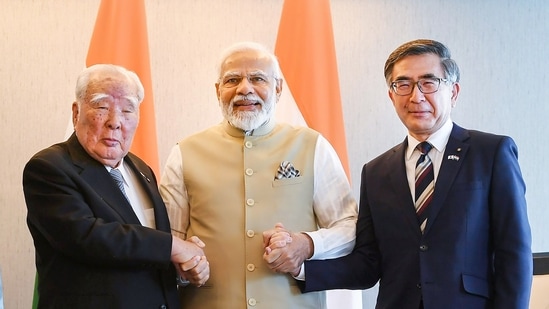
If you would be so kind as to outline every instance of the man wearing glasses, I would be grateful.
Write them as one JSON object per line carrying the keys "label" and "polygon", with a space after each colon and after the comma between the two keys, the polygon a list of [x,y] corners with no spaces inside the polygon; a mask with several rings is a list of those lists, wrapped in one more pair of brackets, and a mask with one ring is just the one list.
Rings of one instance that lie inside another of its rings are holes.
{"label": "man wearing glasses", "polygon": [[369,288],[379,281],[379,291],[376,308],[425,309],[528,308],[532,274],[531,233],[527,217],[524,183],[518,162],[517,146],[510,137],[464,129],[451,121],[450,113],[456,104],[459,92],[459,69],[445,45],[431,40],[415,40],[398,47],[389,57],[385,65],[385,77],[389,88],[388,94],[401,121],[408,128],[408,134],[404,141],[365,165],[362,171],[356,245],[351,254],[337,259],[305,262],[305,280],[303,292],[338,288],[355,289]]}

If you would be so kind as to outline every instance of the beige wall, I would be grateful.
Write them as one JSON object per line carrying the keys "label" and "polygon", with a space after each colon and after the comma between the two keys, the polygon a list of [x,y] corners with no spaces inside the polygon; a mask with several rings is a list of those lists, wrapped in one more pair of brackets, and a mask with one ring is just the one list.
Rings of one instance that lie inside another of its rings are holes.
{"label": "beige wall", "polygon": [[[549,166],[545,159],[549,151],[546,141],[549,134],[546,119],[549,109],[549,64],[547,60],[549,3],[545,0],[460,0],[332,0],[332,11],[354,193],[358,196],[360,170],[363,164],[404,138],[405,131],[395,115],[386,93],[382,72],[385,57],[400,43],[422,36],[446,42],[462,69],[462,91],[453,119],[464,126],[513,136],[519,146],[520,160],[528,187],[529,212],[534,236],[534,251],[549,251],[549,210],[546,206]],[[69,119],[75,77],[83,67],[100,0],[0,0],[0,136],[2,148],[0,159],[4,164],[0,185],[0,266],[3,278],[6,308],[30,308],[34,271],[34,250],[25,222],[26,213],[21,186],[22,167],[33,153],[62,139]],[[180,138],[217,122],[220,118],[213,88],[215,63],[220,50],[235,41],[256,40],[273,48],[283,0],[146,0],[155,104],[157,112],[159,155],[163,166],[170,147]],[[364,301],[365,308],[372,308],[371,291]]]}

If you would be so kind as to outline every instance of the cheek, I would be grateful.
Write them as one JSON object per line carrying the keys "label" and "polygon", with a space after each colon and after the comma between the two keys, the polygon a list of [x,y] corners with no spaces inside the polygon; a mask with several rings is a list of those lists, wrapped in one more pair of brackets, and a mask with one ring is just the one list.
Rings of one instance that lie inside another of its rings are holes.
{"label": "cheek", "polygon": [[224,88],[223,88],[219,90],[218,94],[219,98],[223,101],[227,101],[227,99],[229,99],[233,97],[235,92]]}
{"label": "cheek", "polygon": [[275,96],[276,94],[276,92],[274,91],[269,91],[269,89],[259,89],[261,90],[257,90],[257,94],[263,101],[267,101],[270,97],[271,96]]}
{"label": "cheek", "polygon": [[133,134],[137,127],[138,123],[138,117],[135,115],[129,115],[131,116],[127,116],[124,118],[124,122],[122,127],[126,134]]}

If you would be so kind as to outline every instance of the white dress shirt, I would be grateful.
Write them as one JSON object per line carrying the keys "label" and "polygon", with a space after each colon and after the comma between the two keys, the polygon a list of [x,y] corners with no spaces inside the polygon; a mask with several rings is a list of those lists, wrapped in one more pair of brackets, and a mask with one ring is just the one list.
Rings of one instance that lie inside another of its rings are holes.
{"label": "white dress shirt", "polygon": [[[140,185],[136,176],[132,170],[126,167],[126,165],[122,159],[118,167],[115,167],[121,172],[124,182],[124,189],[130,203],[134,212],[143,226],[149,227],[155,229],[155,224],[154,209],[150,200],[150,199],[145,192],[144,188]],[[110,172],[111,168],[106,166],[107,171]]]}
{"label": "white dress shirt", "polygon": [[[448,119],[441,128],[431,135],[427,140],[433,147],[428,155],[432,162],[435,182],[435,191],[436,189],[436,182],[441,165],[445,149],[453,127],[453,123],[451,119]],[[415,166],[420,155],[420,151],[416,149],[417,145],[421,142],[416,139],[409,134],[407,135],[408,145],[405,158],[407,179],[410,189],[412,200],[415,200]]]}

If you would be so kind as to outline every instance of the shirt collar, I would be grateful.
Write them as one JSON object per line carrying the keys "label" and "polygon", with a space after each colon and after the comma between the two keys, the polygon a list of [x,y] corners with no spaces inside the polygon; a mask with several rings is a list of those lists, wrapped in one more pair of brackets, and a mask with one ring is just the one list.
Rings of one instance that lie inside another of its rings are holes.
{"label": "shirt collar", "polygon": [[275,127],[275,123],[274,118],[270,118],[269,120],[259,127],[253,130],[252,130],[250,134],[246,134],[246,132],[241,129],[237,128],[233,126],[226,120],[223,121],[222,125],[225,131],[230,135],[234,137],[255,136],[261,136],[266,135],[272,131]]}
{"label": "shirt collar", "polygon": [[[452,119],[448,118],[444,125],[431,135],[427,140],[439,153],[443,152],[449,139],[453,126]],[[420,142],[408,133],[407,137],[408,143],[408,147],[406,151],[406,158],[410,159],[413,153],[417,146]]]}
{"label": "shirt collar", "polygon": [[[120,170],[123,175],[124,175],[125,171],[124,158],[122,158],[119,163],[117,167],[115,167],[115,168]],[[113,168],[112,168],[109,166],[105,165],[105,169],[106,168],[109,173]]]}

